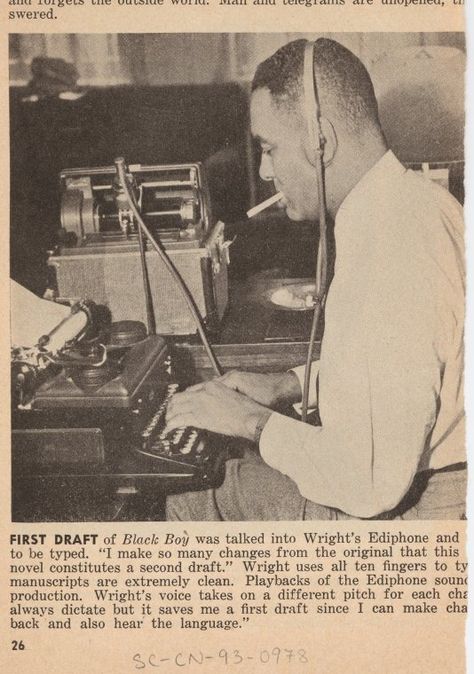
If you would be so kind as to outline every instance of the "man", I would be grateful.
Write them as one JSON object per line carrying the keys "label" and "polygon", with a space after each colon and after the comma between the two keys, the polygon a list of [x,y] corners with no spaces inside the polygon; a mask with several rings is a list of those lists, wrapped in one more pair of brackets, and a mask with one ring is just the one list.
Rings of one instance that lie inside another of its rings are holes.
{"label": "man", "polygon": [[[445,190],[405,169],[388,149],[380,124],[372,83],[364,66],[353,54],[334,41],[322,39],[315,42],[314,63],[324,139],[324,160],[327,210],[335,220],[336,264],[325,308],[325,330],[319,363],[313,366],[311,389],[322,423],[318,428],[271,411],[281,401],[295,402],[301,398],[302,370],[266,376],[234,372],[175,396],[167,415],[168,428],[191,425],[255,441],[255,453],[227,463],[225,482],[218,490],[170,497],[166,506],[169,519],[288,519],[388,518],[455,519],[464,515],[466,483],[462,381],[463,354],[464,282],[461,207]],[[305,40],[288,44],[259,66],[254,79],[251,103],[251,129],[262,145],[261,178],[273,181],[281,193],[288,216],[295,220],[318,218],[315,160],[305,117],[302,80]]]}

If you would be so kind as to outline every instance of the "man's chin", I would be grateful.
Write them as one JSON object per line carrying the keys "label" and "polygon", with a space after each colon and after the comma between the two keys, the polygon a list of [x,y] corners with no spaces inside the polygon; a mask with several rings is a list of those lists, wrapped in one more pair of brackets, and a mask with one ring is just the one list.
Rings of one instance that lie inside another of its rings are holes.
{"label": "man's chin", "polygon": [[285,210],[286,210],[286,214],[289,219],[293,221],[301,221],[305,220],[305,218],[300,212],[288,205],[286,205]]}

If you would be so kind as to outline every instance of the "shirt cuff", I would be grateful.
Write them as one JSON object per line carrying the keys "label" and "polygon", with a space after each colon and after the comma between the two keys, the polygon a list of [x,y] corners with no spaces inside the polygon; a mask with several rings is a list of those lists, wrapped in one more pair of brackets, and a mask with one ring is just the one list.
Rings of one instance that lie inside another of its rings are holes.
{"label": "shirt cuff", "polygon": [[[318,405],[317,392],[317,381],[319,374],[320,361],[312,361],[310,375],[309,388],[308,409],[316,409]],[[300,383],[301,391],[303,391],[304,385],[305,364],[291,369],[290,371],[295,373]],[[293,406],[296,412],[301,416],[302,408],[302,403],[298,403]]]}

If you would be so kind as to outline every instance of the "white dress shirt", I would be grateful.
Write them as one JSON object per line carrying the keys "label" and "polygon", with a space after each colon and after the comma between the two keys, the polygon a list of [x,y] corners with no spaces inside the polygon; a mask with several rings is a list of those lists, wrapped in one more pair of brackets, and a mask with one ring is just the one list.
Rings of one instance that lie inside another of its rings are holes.
{"label": "white dress shirt", "polygon": [[[322,424],[317,428],[273,412],[260,438],[260,452],[266,463],[293,479],[302,495],[313,502],[336,508],[356,517],[372,517],[396,507],[408,490],[416,473],[427,468],[439,468],[465,460],[463,388],[464,262],[462,208],[447,191],[402,166],[391,152],[387,152],[347,196],[337,214],[335,224],[336,252],[335,274],[326,301],[325,328],[319,363],[315,365],[312,377],[313,397],[318,406]],[[304,367],[295,370],[302,379]],[[316,378],[320,397],[316,401]]]}

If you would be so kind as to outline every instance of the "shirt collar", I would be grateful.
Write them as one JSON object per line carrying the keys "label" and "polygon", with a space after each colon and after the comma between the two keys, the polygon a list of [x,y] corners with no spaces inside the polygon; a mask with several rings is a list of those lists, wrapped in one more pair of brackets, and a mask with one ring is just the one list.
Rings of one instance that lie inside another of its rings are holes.
{"label": "shirt collar", "polygon": [[371,199],[371,195],[379,195],[381,190],[386,188],[396,175],[401,175],[407,171],[395,156],[391,150],[388,150],[363,176],[345,198],[340,206],[336,215],[336,222],[350,215],[352,211],[362,204],[366,206],[367,202]]}

